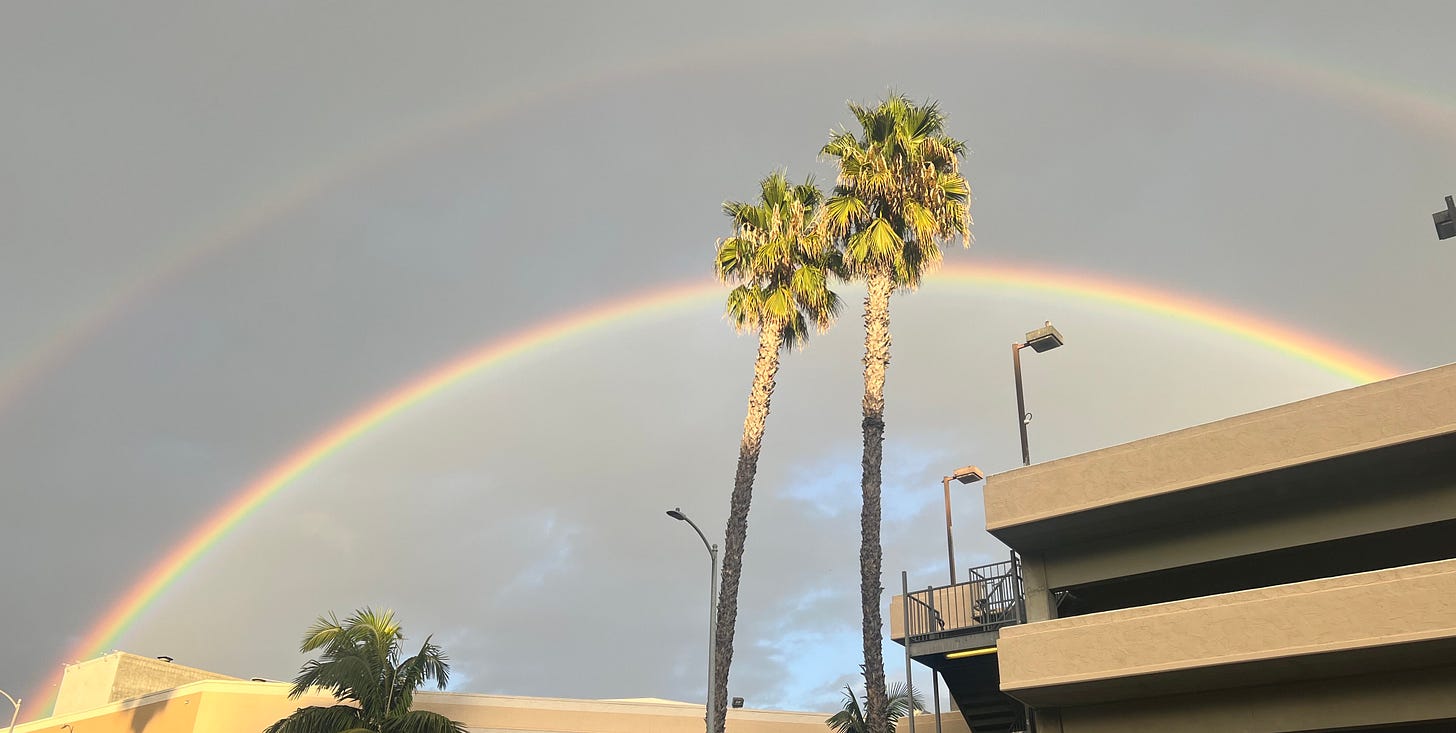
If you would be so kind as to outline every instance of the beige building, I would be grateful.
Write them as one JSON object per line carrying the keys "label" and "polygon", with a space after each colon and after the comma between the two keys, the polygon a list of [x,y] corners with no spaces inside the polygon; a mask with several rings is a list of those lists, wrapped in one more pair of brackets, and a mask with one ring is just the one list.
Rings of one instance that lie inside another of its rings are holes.
{"label": "beige building", "polygon": [[[977,570],[981,577],[909,594],[909,642],[912,656],[940,672],[975,731],[1024,730],[1027,705],[1038,733],[1298,731],[1456,731],[1456,365],[1450,365],[1156,437],[991,476],[984,490],[986,529],[1015,551],[1008,563]],[[900,596],[891,605],[892,637],[905,644],[907,608]]]}
{"label": "beige building", "polygon": [[[327,696],[288,699],[289,683],[241,680],[159,660],[115,651],[99,658],[67,667],[53,717],[18,726],[15,733],[257,733],[302,705],[332,705],[334,700]],[[462,723],[473,733],[701,733],[705,723],[703,705],[653,699],[611,700],[582,700],[420,691],[415,698],[415,707],[438,712]],[[827,713],[730,709],[726,729],[732,733],[825,733]]]}

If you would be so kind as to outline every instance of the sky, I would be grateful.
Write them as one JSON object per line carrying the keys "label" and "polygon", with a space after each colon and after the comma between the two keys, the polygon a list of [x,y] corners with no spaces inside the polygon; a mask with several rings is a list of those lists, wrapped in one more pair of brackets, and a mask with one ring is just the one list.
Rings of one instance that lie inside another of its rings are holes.
{"label": "sky", "polygon": [[[1019,282],[934,279],[893,301],[884,492],[885,588],[945,582],[940,475],[971,462],[994,474],[1019,465],[1008,344],[1050,319],[1068,345],[1024,360],[1033,460],[1049,460],[1353,386],[1358,381],[1278,348],[1185,319],[1035,283],[1056,274],[1126,284],[1215,305],[1349,351],[1396,374],[1449,363],[1456,245],[1436,240],[1430,216],[1456,188],[1456,7],[1449,3],[1231,2],[1190,8],[1159,3],[958,3],[352,3],[9,3],[0,13],[0,433],[0,687],[38,707],[63,663],[155,565],[248,486],[348,417],[461,356],[675,286],[708,283],[723,201],[750,199],[772,169],[832,184],[834,168],[816,154],[832,129],[853,123],[844,104],[899,92],[940,101],[950,134],[967,142],[975,244],[946,252],[950,268],[1013,268],[1034,274]],[[721,543],[756,343],[722,321],[721,293],[704,284],[696,295],[575,330],[455,380],[314,463],[202,553],[107,646],[238,676],[291,679],[302,662],[297,639],[318,614],[392,607],[415,642],[432,633],[454,661],[453,690],[556,697],[704,699],[708,562],[696,535],[662,513],[678,505]],[[840,322],[783,359],[755,489],[730,692],[754,707],[832,711],[858,674],[858,465],[862,291],[846,285]],[[953,507],[958,565],[992,563],[1009,552],[983,531],[979,490],[957,486]],[[904,678],[897,645],[885,645],[890,679]]]}

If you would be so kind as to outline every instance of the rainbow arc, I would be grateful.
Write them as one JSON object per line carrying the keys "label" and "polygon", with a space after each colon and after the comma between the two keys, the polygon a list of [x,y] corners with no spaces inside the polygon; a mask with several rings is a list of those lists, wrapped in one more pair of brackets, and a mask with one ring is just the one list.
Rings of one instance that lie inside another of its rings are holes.
{"label": "rainbow arc", "polygon": [[[68,660],[87,659],[107,650],[173,582],[186,573],[195,562],[271,498],[354,441],[406,411],[471,378],[523,358],[544,347],[601,329],[669,313],[700,303],[706,304],[723,296],[723,287],[714,281],[704,281],[671,286],[603,303],[552,319],[489,342],[431,370],[376,399],[290,452],[286,457],[234,492],[229,500],[165,554],[110,607],[67,655]],[[947,266],[929,280],[980,289],[1005,288],[1071,297],[1185,322],[1260,346],[1359,384],[1394,376],[1398,370],[1374,358],[1285,325],[1219,304],[1103,276],[996,264]],[[57,673],[34,699],[47,698],[52,706],[60,669]]]}

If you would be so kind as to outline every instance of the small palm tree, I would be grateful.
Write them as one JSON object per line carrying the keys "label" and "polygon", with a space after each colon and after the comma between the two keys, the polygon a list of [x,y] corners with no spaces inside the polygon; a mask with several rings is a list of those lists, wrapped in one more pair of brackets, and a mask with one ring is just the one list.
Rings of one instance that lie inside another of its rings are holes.
{"label": "small palm tree", "polygon": [[446,655],[428,637],[416,655],[400,660],[400,646],[404,639],[400,625],[395,622],[392,611],[376,612],[366,607],[341,622],[332,614],[320,618],[307,631],[299,648],[304,653],[320,651],[320,657],[305,663],[289,694],[296,699],[313,687],[328,690],[340,703],[329,707],[306,706],[266,728],[264,733],[466,733],[463,725],[437,713],[411,709],[414,691],[429,680],[444,690],[450,673]]}
{"label": "small palm tree", "polygon": [[839,309],[838,296],[828,288],[829,277],[838,267],[837,251],[824,239],[816,218],[823,195],[810,178],[800,185],[791,185],[783,172],[774,172],[760,182],[760,196],[756,203],[726,202],[722,210],[732,220],[733,234],[719,241],[715,259],[715,272],[722,281],[737,284],[727,298],[727,317],[739,332],[758,332],[759,344],[730,503],[722,565],[713,679],[716,733],[724,732],[727,682],[732,658],[742,563],[753,484],[782,350],[804,342],[812,326],[821,332],[827,329]]}
{"label": "small palm tree", "polygon": [[835,158],[839,168],[836,188],[825,204],[824,229],[842,248],[842,267],[849,279],[866,283],[867,293],[864,303],[865,343],[864,369],[861,546],[860,554],[863,647],[867,686],[866,715],[872,730],[883,729],[886,718],[885,680],[881,644],[881,493],[884,429],[884,389],[891,344],[889,310],[892,292],[918,287],[923,275],[941,262],[940,242],[955,239],[970,245],[970,187],[959,171],[959,157],[965,153],[965,144],[943,134],[944,117],[935,101],[918,105],[903,96],[894,94],[874,107],[848,104],[862,129],[859,135],[846,130],[833,133],[820,153]]}
{"label": "small palm tree", "polygon": [[[903,683],[897,683],[890,687],[886,693],[887,701],[887,725],[880,730],[892,733],[898,720],[908,714],[923,711],[925,707],[925,702],[919,693]],[[872,730],[867,723],[860,704],[851,687],[846,684],[844,693],[845,701],[841,710],[826,720],[826,724],[837,733],[868,733]]]}

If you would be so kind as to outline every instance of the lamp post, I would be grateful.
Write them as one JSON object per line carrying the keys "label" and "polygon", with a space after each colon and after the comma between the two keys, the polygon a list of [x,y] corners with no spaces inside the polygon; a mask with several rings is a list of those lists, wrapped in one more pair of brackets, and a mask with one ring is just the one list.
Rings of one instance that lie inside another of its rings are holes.
{"label": "lamp post", "polygon": [[665,512],[671,518],[688,523],[698,534],[709,554],[710,560],[710,584],[709,635],[707,674],[706,732],[712,733],[716,730],[715,719],[716,712],[714,683],[715,655],[717,624],[718,563],[717,558],[718,548],[716,544],[710,544],[706,537],[694,522],[678,508]]}
{"label": "lamp post", "polygon": [[1027,427],[1030,417],[1025,408],[1020,357],[1020,351],[1028,346],[1038,353],[1060,347],[1064,343],[1061,334],[1047,321],[1043,327],[1029,332],[1025,335],[1025,341],[1012,344],[1013,367],[1014,371],[1019,427],[1023,466],[1030,465],[1030,460]]}
{"label": "lamp post", "polygon": [[2,690],[0,690],[0,695],[2,695],[12,704],[13,708],[12,717],[9,728],[10,733],[13,733],[14,729],[15,728],[22,699],[13,698]]}
{"label": "lamp post", "polygon": [[957,583],[954,557],[952,527],[950,483],[954,479],[966,485],[983,479],[984,475],[977,466],[965,466],[954,471],[952,475],[943,477],[945,516],[949,573],[951,586]]}

